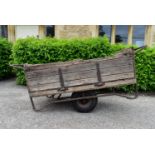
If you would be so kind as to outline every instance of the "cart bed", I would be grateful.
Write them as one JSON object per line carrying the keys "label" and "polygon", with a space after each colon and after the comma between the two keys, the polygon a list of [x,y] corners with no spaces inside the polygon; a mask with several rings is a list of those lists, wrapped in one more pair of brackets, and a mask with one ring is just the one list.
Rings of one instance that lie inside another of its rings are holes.
{"label": "cart bed", "polygon": [[37,64],[33,65],[29,64],[24,64],[24,68],[26,76],[29,93],[31,97],[44,96],[65,93],[70,92],[74,92],[92,90],[101,89],[110,87],[114,87],[122,85],[127,85],[136,83],[135,69],[134,62],[134,50],[130,49],[125,49],[119,53],[114,56],[110,57],[104,58],[85,60],[79,60],[67,62],[63,62],[43,64]]}

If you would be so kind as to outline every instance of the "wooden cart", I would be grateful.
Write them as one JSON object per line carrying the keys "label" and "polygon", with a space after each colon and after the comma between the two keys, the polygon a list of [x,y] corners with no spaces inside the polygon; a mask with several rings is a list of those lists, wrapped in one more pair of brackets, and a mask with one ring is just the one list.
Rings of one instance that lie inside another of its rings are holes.
{"label": "wooden cart", "polygon": [[[51,101],[56,102],[75,101],[73,105],[77,111],[82,112],[88,112],[94,109],[97,104],[97,97],[101,96],[110,95],[121,95],[117,93],[111,93],[109,94],[101,92],[106,88],[110,88],[117,87],[123,85],[127,85],[136,84],[135,63],[135,51],[144,48],[145,46],[139,48],[135,49],[131,48],[125,49],[113,56],[105,58],[101,58],[85,60],[78,60],[67,62],[62,62],[43,64],[38,64],[32,65],[33,64],[15,65],[13,66],[17,67],[23,67],[25,72],[30,100],[32,104],[33,110],[40,111],[35,106],[33,99],[34,97],[45,96],[52,97],[57,96],[57,99]],[[62,98],[61,95],[65,93],[72,93],[71,97]],[[137,92],[134,97],[137,97]]]}

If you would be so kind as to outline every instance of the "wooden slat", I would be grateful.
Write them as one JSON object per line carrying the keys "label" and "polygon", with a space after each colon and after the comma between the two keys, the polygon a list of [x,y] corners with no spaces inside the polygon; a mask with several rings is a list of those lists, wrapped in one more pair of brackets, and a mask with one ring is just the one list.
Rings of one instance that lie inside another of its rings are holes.
{"label": "wooden slat", "polygon": [[[63,93],[76,92],[80,91],[93,90],[103,89],[104,88],[115,87],[123,85],[135,84],[136,83],[136,79],[125,79],[127,80],[122,80],[109,82],[105,83],[106,84],[100,87],[96,87],[95,85],[86,85],[74,87],[69,87],[68,90],[64,91]],[[30,92],[30,96],[35,97],[41,96],[45,96],[53,94],[59,94],[63,92],[60,92],[56,90],[45,90],[43,91],[38,91]]]}
{"label": "wooden slat", "polygon": [[[96,69],[95,63],[97,62],[88,62],[86,63],[78,64],[74,65],[64,66],[62,65],[61,67],[63,75],[64,74],[76,72],[86,71]],[[107,68],[105,67],[109,68],[115,66],[120,66],[128,64],[132,64],[133,62],[133,57],[127,56],[129,57],[125,57],[121,59],[104,60],[100,61],[99,60],[100,66],[100,68]],[[50,76],[58,74],[58,68],[60,67],[54,67],[52,66],[47,69],[42,70],[44,69],[33,71],[26,71],[27,77],[30,78],[41,76]]]}
{"label": "wooden slat", "polygon": [[50,63],[44,64],[33,64],[35,65],[30,64],[26,64],[24,65],[25,67],[26,72],[39,70],[43,69],[43,70],[51,68],[51,67],[56,68],[56,67],[58,68],[63,66],[63,67],[67,66],[71,66],[74,65],[72,66],[79,64],[85,64],[93,62],[106,61],[112,60],[113,61],[115,59],[120,59],[121,61],[122,57],[127,57],[123,54],[127,53],[131,53],[132,54],[128,56],[130,57],[131,56],[132,58],[133,54],[133,52],[130,48],[128,49],[122,50],[121,52],[116,54],[117,55],[107,57],[105,58],[100,58],[85,60],[78,60],[63,62]]}
{"label": "wooden slat", "polygon": [[[104,77],[101,73],[102,79],[102,81],[105,82],[116,80],[124,79],[128,78],[132,78],[134,77],[134,73],[133,72],[129,73],[130,72],[126,73],[117,74],[105,76]],[[67,81],[65,84],[67,87],[79,85],[84,85],[84,84],[86,85],[88,83],[93,83],[98,82],[96,76],[95,78],[91,78],[81,79],[71,81]]]}
{"label": "wooden slat", "polygon": [[[64,80],[64,82],[77,80],[80,79],[86,79],[91,77],[95,78],[97,77],[96,68],[93,70],[84,71],[80,72],[77,72],[65,74],[63,74]],[[134,65],[127,65],[123,66],[116,66],[108,68],[100,68],[100,71],[103,77],[104,76],[114,74],[120,74],[126,72],[132,72],[134,71],[133,66]],[[60,75],[56,74],[52,76],[51,75],[45,76],[37,76],[34,78],[30,78],[29,80],[29,84],[31,87],[37,85],[41,84],[52,83],[50,84],[58,82],[59,84],[59,76]]]}
{"label": "wooden slat", "polygon": [[[65,86],[68,87],[83,85],[87,85],[92,84],[93,86],[93,84],[98,82],[96,77],[94,78],[89,78],[76,80],[65,82]],[[130,73],[124,73],[112,75],[104,76],[101,74],[103,82],[105,82],[117,80],[132,78],[134,78],[134,73],[132,72]],[[58,82],[54,83],[47,83],[40,85],[38,85],[30,87],[29,86],[30,90],[31,91],[38,91],[52,89],[59,89],[60,87],[60,83]]]}

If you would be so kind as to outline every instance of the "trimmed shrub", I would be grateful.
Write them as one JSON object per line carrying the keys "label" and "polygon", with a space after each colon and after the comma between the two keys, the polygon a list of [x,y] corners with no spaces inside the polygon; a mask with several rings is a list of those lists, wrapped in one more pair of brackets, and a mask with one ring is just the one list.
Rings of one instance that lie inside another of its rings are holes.
{"label": "trimmed shrub", "polygon": [[3,79],[9,77],[12,73],[12,69],[9,65],[11,52],[12,45],[9,41],[8,43],[8,40],[4,38],[0,38],[0,79]]}
{"label": "trimmed shrub", "polygon": [[155,91],[155,48],[147,48],[140,52],[137,52],[136,57],[136,64],[137,76],[138,86],[139,90],[146,91]]}
{"label": "trimmed shrub", "polygon": [[[12,55],[14,64],[22,64],[26,63],[33,64],[37,64],[53,62],[61,61],[65,61],[77,59],[90,59],[100,57],[104,57],[108,55],[112,54],[111,47],[110,49],[111,46],[107,37],[103,37],[99,38],[81,39],[72,39],[68,40],[62,39],[57,39],[47,38],[43,39],[31,38],[21,39],[17,40],[13,47],[13,53]],[[22,70],[18,70],[17,75],[17,83],[20,84],[25,84],[24,72]]]}
{"label": "trimmed shrub", "polygon": [[[143,51],[136,52],[135,59],[136,74],[137,80],[138,90],[141,91],[155,91],[155,47],[148,47],[142,50]],[[133,85],[128,85],[130,86],[123,86],[119,88],[118,89],[118,90],[122,90],[126,92],[133,92],[135,88],[134,87]],[[127,45],[120,45],[116,44],[111,48],[115,51],[115,50],[119,50],[130,47]]]}
{"label": "trimmed shrub", "polygon": [[[148,47],[142,50],[143,51],[136,52],[135,58],[136,64],[135,64],[136,69],[137,83],[139,92],[140,91],[155,91],[155,47]],[[118,51],[127,48],[131,47],[130,45],[120,44],[115,44],[111,46],[113,52],[114,51]],[[122,90],[126,92],[130,92],[134,91],[134,86],[132,85],[130,86],[124,86],[119,88],[119,90]],[[132,46],[135,47],[137,46]]]}

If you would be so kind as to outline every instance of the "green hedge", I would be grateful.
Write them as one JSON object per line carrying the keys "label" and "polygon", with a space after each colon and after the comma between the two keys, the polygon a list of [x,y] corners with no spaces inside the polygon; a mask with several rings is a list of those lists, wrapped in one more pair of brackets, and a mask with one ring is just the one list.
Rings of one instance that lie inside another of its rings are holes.
{"label": "green hedge", "polygon": [[3,79],[9,77],[12,73],[12,69],[9,65],[11,52],[12,45],[11,43],[7,41],[8,40],[4,38],[0,38],[0,79]]}
{"label": "green hedge", "polygon": [[[49,38],[41,39],[31,38],[21,39],[17,40],[13,47],[13,53],[12,55],[14,64],[22,64],[27,63],[34,64],[39,63],[37,64],[44,63],[54,62],[61,61],[65,61],[77,59],[88,59],[100,57],[104,57],[107,55],[111,54],[111,46],[107,37],[100,37],[102,38],[82,39],[72,39],[68,40],[62,39],[55,39]],[[17,83],[20,84],[25,84],[25,79],[24,74],[22,70],[18,70],[17,75]]]}
{"label": "green hedge", "polygon": [[[100,38],[82,39],[72,39],[68,40],[62,39],[55,39],[47,38],[43,39],[29,38],[17,40],[13,47],[13,52],[12,56],[14,65],[15,64],[22,64],[26,63],[35,64],[54,62],[61,61],[65,61],[77,59],[88,59],[100,57],[103,57],[111,55],[117,52],[122,49],[130,47],[128,45],[120,44],[111,45],[107,37],[98,37]],[[154,67],[155,53],[155,48],[148,48],[144,50],[143,51],[136,54],[136,65],[138,80],[138,86],[139,90],[148,91],[154,91],[155,89]],[[18,70],[17,75],[17,83],[20,84],[25,84],[25,78],[24,74],[22,70]],[[131,91],[133,87],[129,86],[125,86],[127,87],[122,87],[120,88],[126,91]]]}
{"label": "green hedge", "polygon": [[[150,91],[154,92],[155,90],[155,47],[148,47],[144,49],[143,50],[136,53],[135,62],[136,60],[136,72],[138,88],[139,91]],[[119,50],[129,47],[128,45],[116,44],[114,45],[112,45],[112,50],[116,51]],[[134,86],[132,85],[133,86],[128,86],[120,87],[120,89],[126,92],[132,92],[134,90]]]}
{"label": "green hedge", "polygon": [[136,54],[136,64],[137,74],[138,86],[140,90],[147,91],[155,91],[155,48],[148,48]]}

